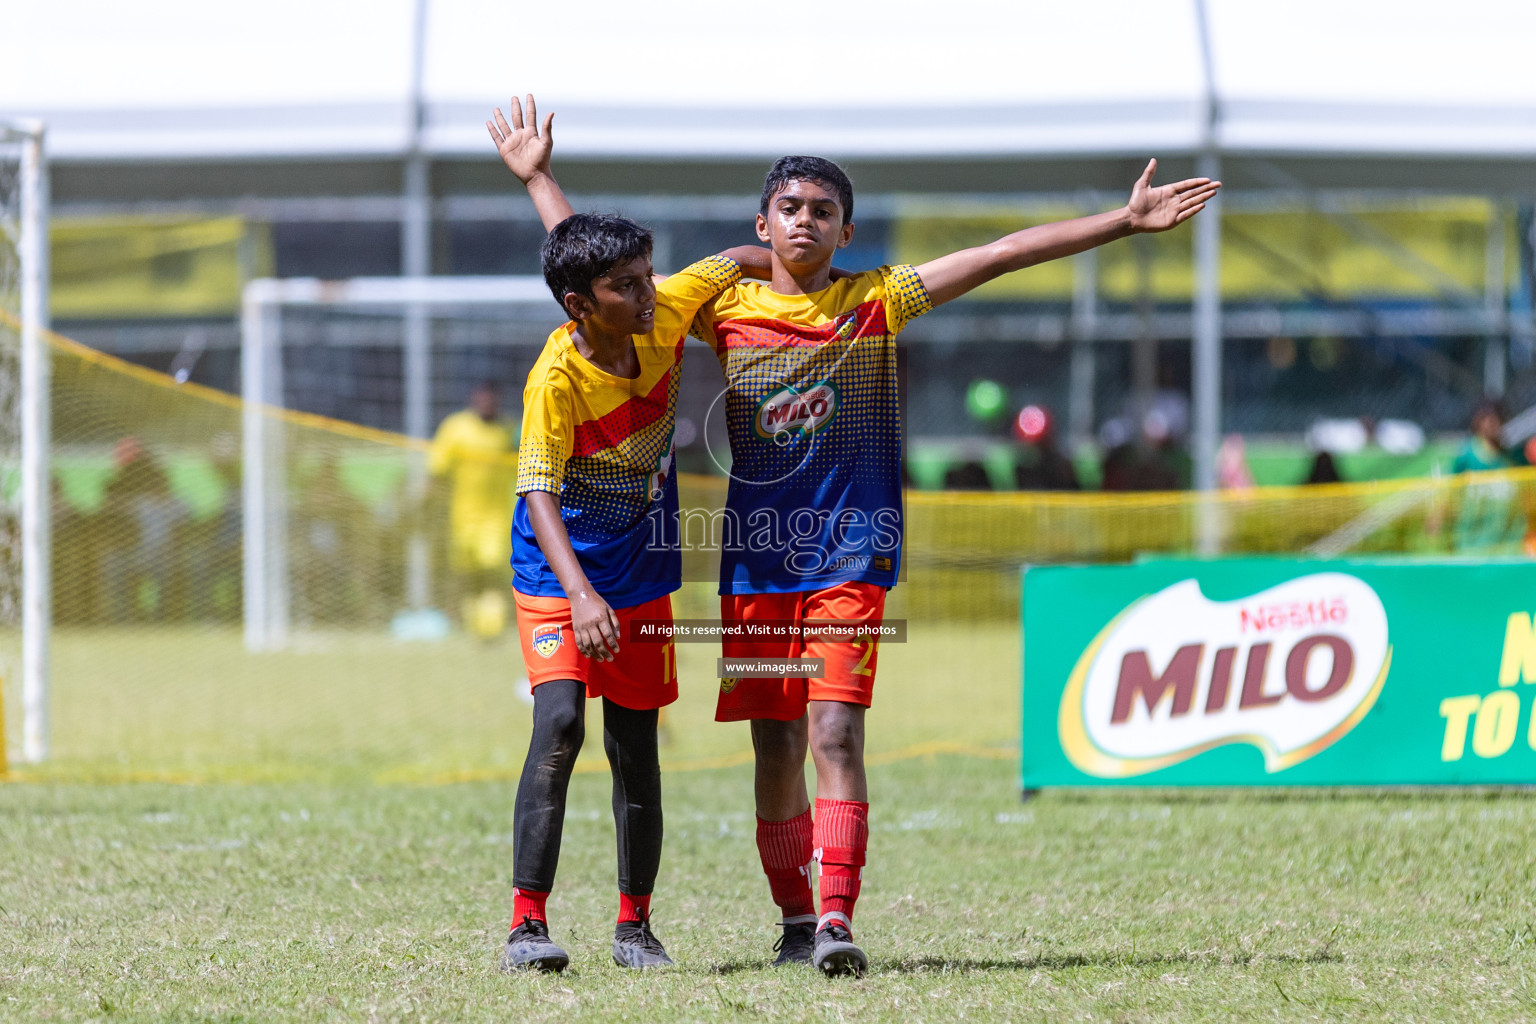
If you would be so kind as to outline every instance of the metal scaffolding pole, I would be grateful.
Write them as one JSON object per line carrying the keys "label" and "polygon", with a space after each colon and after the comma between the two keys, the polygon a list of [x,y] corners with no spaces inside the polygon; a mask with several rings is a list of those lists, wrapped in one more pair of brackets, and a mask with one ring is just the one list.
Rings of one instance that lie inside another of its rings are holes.
{"label": "metal scaffolding pole", "polygon": [[1505,206],[1495,202],[1490,215],[1485,252],[1485,282],[1484,303],[1488,326],[1485,336],[1484,359],[1484,391],[1487,396],[1501,399],[1506,391],[1508,326],[1507,305],[1506,241],[1508,230]]}
{"label": "metal scaffolding pole", "polygon": [[[1220,408],[1222,369],[1220,302],[1220,202],[1213,199],[1195,219],[1194,257],[1195,283],[1192,311],[1192,419],[1191,440],[1194,486],[1203,492],[1215,489],[1215,456],[1220,434]],[[1202,63],[1205,110],[1205,145],[1197,160],[1197,176],[1219,180],[1221,167],[1218,134],[1220,112],[1208,13],[1205,0],[1194,0],[1198,41]],[[1218,530],[1211,528],[1210,516],[1203,516],[1197,543],[1202,553],[1212,553],[1219,543]]]}
{"label": "metal scaffolding pole", "polygon": [[[401,227],[401,275],[410,278],[426,277],[431,271],[431,210],[429,170],[421,139],[425,116],[423,82],[428,0],[416,0],[414,21],[410,143],[404,167]],[[413,303],[405,308],[403,322],[404,433],[412,437],[427,439],[431,429],[431,327],[425,306]],[[406,594],[408,606],[418,610],[430,604],[430,555],[426,533],[418,527],[408,539]],[[411,460],[409,492],[418,505],[424,501],[427,487],[426,468],[420,457]]]}
{"label": "metal scaffolding pole", "polygon": [[37,123],[23,142],[20,165],[20,308],[21,442],[22,616],[23,630],[22,697],[23,717],[22,760],[32,762],[42,761],[49,753],[49,639],[51,619],[50,469],[49,464],[51,424],[49,352],[44,334],[48,324],[48,168],[43,125]]}
{"label": "metal scaffolding pole", "polygon": [[[1222,377],[1220,267],[1220,201],[1212,199],[1195,219],[1194,231],[1195,290],[1193,308],[1192,378],[1193,382],[1192,420],[1192,451],[1195,487],[1201,491],[1215,488],[1215,457],[1220,435],[1220,405]],[[1215,152],[1206,152],[1198,160],[1197,173],[1200,177],[1220,178],[1220,160]]]}
{"label": "metal scaffolding pole", "polygon": [[1097,315],[1098,269],[1097,250],[1089,249],[1073,257],[1073,300],[1070,325],[1072,345],[1069,373],[1068,418],[1069,450],[1074,451],[1093,440],[1095,415],[1094,402],[1096,367],[1095,337]]}
{"label": "metal scaffolding pole", "polygon": [[[430,327],[425,307],[413,303],[405,308],[403,353],[404,389],[404,432],[412,437],[425,438],[430,430],[431,392]],[[429,276],[430,270],[430,222],[428,188],[428,170],[425,157],[417,153],[406,161],[404,177],[405,208],[401,228],[402,256],[401,276],[413,278]]]}

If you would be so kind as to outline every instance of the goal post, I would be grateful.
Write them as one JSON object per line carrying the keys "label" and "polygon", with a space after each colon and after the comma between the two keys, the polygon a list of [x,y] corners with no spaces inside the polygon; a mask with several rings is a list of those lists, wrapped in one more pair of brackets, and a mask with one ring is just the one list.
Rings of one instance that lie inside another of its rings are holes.
{"label": "goal post", "polygon": [[[511,315],[524,315],[530,306],[552,307],[551,298],[542,276],[510,276],[364,277],[335,281],[307,278],[251,280],[244,289],[241,324],[243,588],[244,643],[252,652],[280,650],[289,646],[291,630],[288,498],[286,492],[288,418],[282,412],[286,405],[283,310],[301,308],[424,318],[428,323],[457,311],[506,309]],[[401,374],[412,385],[404,389],[403,424],[428,423],[432,381],[419,378],[430,372],[429,352],[417,350],[431,344],[431,330],[402,332]],[[544,324],[555,319],[547,308],[538,315],[523,318]],[[424,550],[422,537],[412,537],[412,548]],[[415,582],[410,589],[420,594],[425,588]]]}
{"label": "goal post", "polygon": [[0,425],[0,459],[9,464],[14,483],[8,494],[0,490],[20,564],[6,566],[13,588],[19,575],[19,593],[5,594],[0,617],[20,624],[21,761],[34,763],[47,757],[49,745],[50,542],[49,525],[50,364],[45,332],[48,325],[48,174],[44,124],[34,121],[0,122],[0,250],[0,308],[7,320],[0,328],[14,333],[14,344],[7,356],[16,362],[4,405],[5,424]]}

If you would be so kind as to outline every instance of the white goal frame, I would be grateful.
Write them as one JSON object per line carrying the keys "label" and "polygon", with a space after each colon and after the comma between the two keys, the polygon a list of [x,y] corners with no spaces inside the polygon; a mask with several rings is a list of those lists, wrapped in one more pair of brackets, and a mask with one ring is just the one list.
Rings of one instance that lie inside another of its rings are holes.
{"label": "white goal frame", "polygon": [[0,135],[7,143],[19,144],[19,289],[22,576],[22,761],[33,763],[43,760],[49,753],[49,643],[51,604],[49,449],[50,443],[50,360],[44,333],[48,326],[48,172],[44,124],[37,122],[0,122]]}
{"label": "white goal frame", "polygon": [[51,572],[49,458],[50,436],[50,359],[44,332],[48,329],[49,196],[45,125],[39,121],[0,121],[0,141],[19,146],[19,287],[22,598],[22,760],[33,764],[48,757],[50,742],[49,711],[49,641],[51,622]]}
{"label": "white goal frame", "polygon": [[[285,421],[280,414],[284,391],[280,315],[284,307],[321,307],[373,311],[398,310],[401,315],[430,320],[433,308],[504,307],[553,301],[542,276],[361,277],[331,282],[314,278],[256,279],[244,287],[241,321],[243,589],[244,643],[253,652],[282,650],[290,644],[290,580],[287,551],[287,511],[283,483]],[[406,331],[402,351],[406,424],[428,422],[431,385],[421,368],[429,366],[430,331]],[[413,538],[411,557],[413,600],[425,593],[425,540]]]}

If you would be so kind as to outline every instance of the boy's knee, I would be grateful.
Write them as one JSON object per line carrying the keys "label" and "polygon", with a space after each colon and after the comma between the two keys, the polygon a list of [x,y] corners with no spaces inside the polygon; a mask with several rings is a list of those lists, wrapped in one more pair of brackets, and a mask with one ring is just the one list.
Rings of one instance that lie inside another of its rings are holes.
{"label": "boy's knee", "polygon": [[758,761],[762,762],[791,764],[797,766],[803,764],[805,752],[806,740],[803,730],[797,727],[799,723],[791,722],[761,721],[754,722],[753,733],[754,745]]}
{"label": "boy's knee", "polygon": [[579,708],[561,707],[550,711],[543,723],[545,731],[551,745],[560,756],[574,757],[583,745],[585,732],[584,717]]}
{"label": "boy's knee", "polygon": [[839,763],[850,763],[862,760],[862,730],[858,728],[858,723],[850,719],[833,718],[819,722],[810,739],[816,758],[821,761],[831,761]]}

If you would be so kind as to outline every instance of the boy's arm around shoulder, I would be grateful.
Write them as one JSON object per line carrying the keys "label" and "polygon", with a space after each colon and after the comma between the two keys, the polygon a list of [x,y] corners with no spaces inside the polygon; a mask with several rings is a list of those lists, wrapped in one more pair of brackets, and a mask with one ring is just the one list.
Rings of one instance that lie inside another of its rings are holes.
{"label": "boy's arm around shoulder", "polygon": [[1119,210],[1023,229],[989,244],[952,253],[916,267],[933,306],[948,302],[1003,274],[1084,251],[1131,234],[1168,230],[1198,213],[1221,186],[1207,178],[1194,178],[1154,188],[1151,183],[1157,160],[1151,160],[1133,187],[1129,202]]}
{"label": "boy's arm around shoulder", "polygon": [[[722,251],[718,256],[734,260],[739,265],[743,279],[767,281],[771,280],[773,271],[772,250],[765,246],[744,245]],[[855,276],[856,272],[834,267],[830,271],[831,280],[835,281]]]}

